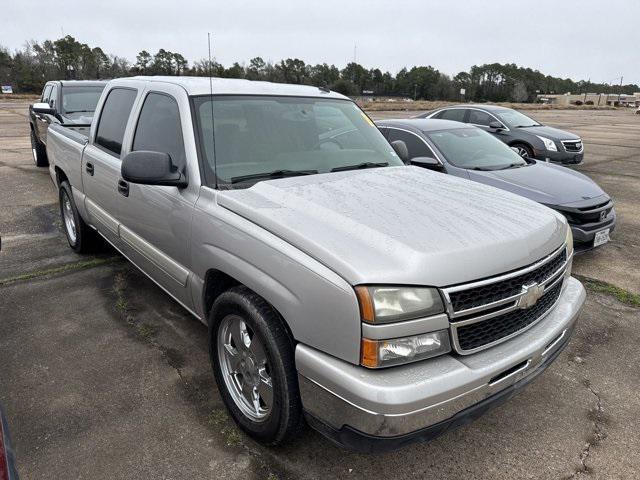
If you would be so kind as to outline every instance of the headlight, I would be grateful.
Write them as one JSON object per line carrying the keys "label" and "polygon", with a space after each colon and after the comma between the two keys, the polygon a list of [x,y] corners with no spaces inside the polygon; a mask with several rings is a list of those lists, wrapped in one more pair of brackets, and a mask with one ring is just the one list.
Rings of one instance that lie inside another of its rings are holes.
{"label": "headlight", "polygon": [[567,224],[566,242],[567,256],[567,267],[565,271],[565,278],[569,278],[571,276],[572,264],[572,257],[574,250],[573,241],[573,237],[571,227]]}
{"label": "headlight", "polygon": [[444,312],[442,300],[437,290],[433,288],[417,287],[371,286],[360,286],[355,288],[360,307],[361,315],[363,320],[372,323],[386,323],[416,318]]}
{"label": "headlight", "polygon": [[544,144],[547,150],[557,152],[557,147],[554,141],[545,137],[540,136],[536,135]]}
{"label": "headlight", "polygon": [[361,346],[361,364],[366,367],[373,368],[377,368],[407,363],[422,360],[447,353],[451,350],[448,331],[446,330],[437,331],[414,336],[384,340],[374,340],[363,338]]}

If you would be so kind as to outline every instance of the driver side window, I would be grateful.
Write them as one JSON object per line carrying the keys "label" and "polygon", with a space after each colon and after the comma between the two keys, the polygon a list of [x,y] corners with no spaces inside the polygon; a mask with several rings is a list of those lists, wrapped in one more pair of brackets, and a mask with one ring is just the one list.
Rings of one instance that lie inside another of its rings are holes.
{"label": "driver side window", "polygon": [[145,150],[168,153],[174,165],[180,169],[184,169],[186,157],[180,120],[178,104],[173,98],[165,94],[153,93],[148,94],[144,102],[139,118],[135,133],[132,151]]}
{"label": "driver side window", "polygon": [[424,141],[415,134],[410,132],[389,127],[387,137],[390,143],[394,141],[401,140],[406,144],[409,154],[409,160],[418,157],[424,157],[435,158],[434,154]]}

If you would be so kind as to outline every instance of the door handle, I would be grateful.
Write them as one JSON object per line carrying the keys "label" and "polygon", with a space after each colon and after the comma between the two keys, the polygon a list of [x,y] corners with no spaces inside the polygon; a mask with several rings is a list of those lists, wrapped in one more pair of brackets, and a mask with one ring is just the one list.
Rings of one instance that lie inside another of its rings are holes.
{"label": "door handle", "polygon": [[87,173],[91,176],[95,175],[94,174],[94,167],[92,163],[91,162],[87,162],[85,168]]}
{"label": "door handle", "polygon": [[121,179],[118,182],[118,190],[120,194],[126,197],[130,196],[129,195],[129,183]]}

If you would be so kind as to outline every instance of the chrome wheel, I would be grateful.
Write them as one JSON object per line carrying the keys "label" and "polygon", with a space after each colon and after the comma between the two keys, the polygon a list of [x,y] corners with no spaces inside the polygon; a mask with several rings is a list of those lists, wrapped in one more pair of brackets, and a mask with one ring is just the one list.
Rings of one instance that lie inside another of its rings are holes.
{"label": "chrome wheel", "polygon": [[62,211],[66,232],[68,236],[71,243],[75,244],[77,239],[77,235],[75,218],[70,199],[68,195],[65,190],[62,196]]}
{"label": "chrome wheel", "polygon": [[38,165],[38,161],[36,148],[32,148],[32,152],[34,164]]}
{"label": "chrome wheel", "polygon": [[270,367],[263,346],[255,332],[237,315],[228,315],[222,321],[218,329],[217,342],[218,359],[224,381],[232,399],[238,408],[249,418],[254,421],[264,421],[271,411],[273,404],[273,390]]}

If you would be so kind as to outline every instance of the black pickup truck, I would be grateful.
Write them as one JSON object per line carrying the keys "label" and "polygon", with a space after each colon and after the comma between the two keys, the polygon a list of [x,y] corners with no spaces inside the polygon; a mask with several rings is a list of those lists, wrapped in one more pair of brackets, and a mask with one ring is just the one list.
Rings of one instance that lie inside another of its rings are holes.
{"label": "black pickup truck", "polygon": [[46,146],[47,130],[52,123],[57,123],[86,135],[88,135],[96,105],[107,82],[103,81],[49,81],[45,85],[39,102],[29,106],[29,118],[31,130],[31,143],[34,161],[37,166],[43,167],[48,165]]}

